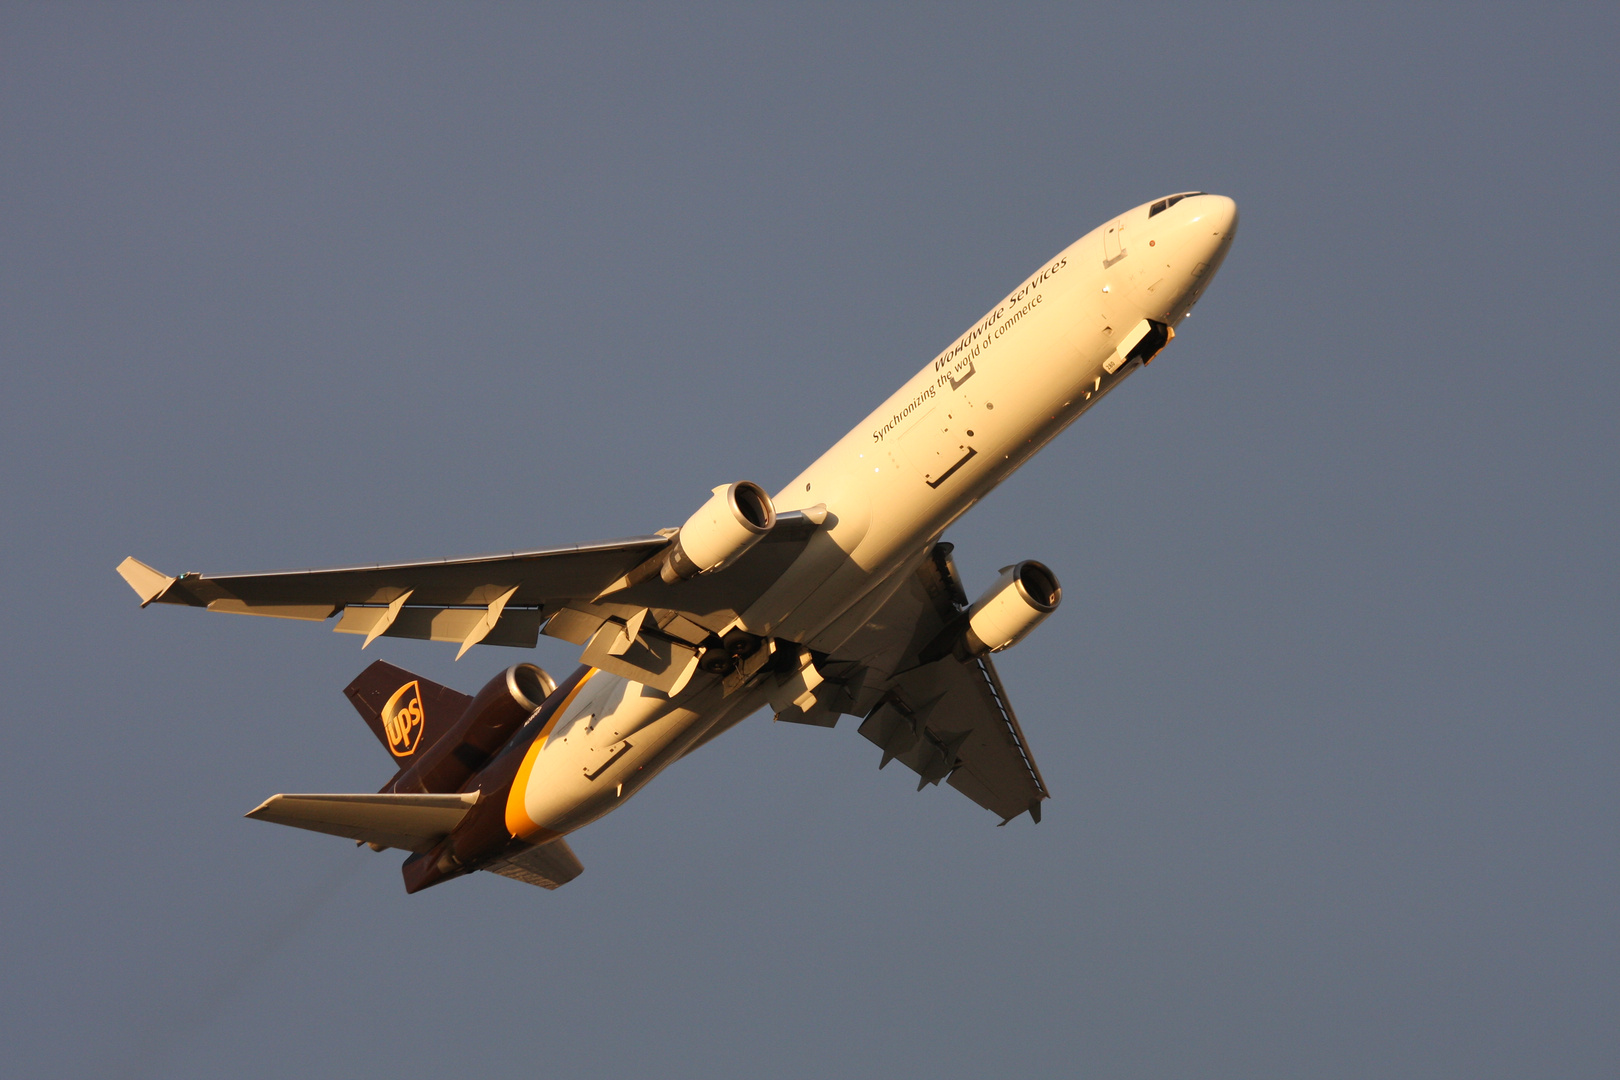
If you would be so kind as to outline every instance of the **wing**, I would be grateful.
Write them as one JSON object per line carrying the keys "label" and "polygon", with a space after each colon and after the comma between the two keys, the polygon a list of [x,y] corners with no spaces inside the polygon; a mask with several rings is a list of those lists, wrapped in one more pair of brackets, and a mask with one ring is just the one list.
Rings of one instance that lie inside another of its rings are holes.
{"label": "wing", "polygon": [[1038,822],[1041,801],[1050,797],[991,659],[941,651],[968,604],[951,559],[951,544],[937,543],[917,567],[859,606],[853,618],[810,644],[831,646],[817,668],[826,681],[816,688],[816,704],[807,710],[779,710],[777,718],[830,726],[842,712],[864,717],[859,733],[883,749],[880,769],[896,759],[919,775],[918,789],[943,780],[1002,819],[1002,824],[1027,811]]}
{"label": "wing", "polygon": [[[578,644],[597,643],[609,659],[597,665],[668,689],[683,672],[689,677],[698,645],[736,619],[794,562],[826,515],[820,508],[778,514],[776,526],[732,565],[714,573],[671,584],[644,572],[664,554],[674,530],[609,542],[472,557],[397,564],[250,574],[168,576],[130,557],[117,568],[143,602],[203,607],[208,610],[317,621],[340,614],[335,631],[365,635],[366,644],[380,636],[461,642],[463,652],[475,643],[533,647],[540,631]],[[628,628],[631,647],[608,653],[613,640]]]}
{"label": "wing", "polygon": [[1027,811],[1038,822],[1041,801],[1050,797],[995,669],[987,657],[971,658],[965,662],[949,657],[906,673],[893,680],[883,701],[865,719],[858,731],[884,750],[879,768],[896,759],[919,774],[918,790],[942,779],[981,806],[1002,817],[1002,824]]}

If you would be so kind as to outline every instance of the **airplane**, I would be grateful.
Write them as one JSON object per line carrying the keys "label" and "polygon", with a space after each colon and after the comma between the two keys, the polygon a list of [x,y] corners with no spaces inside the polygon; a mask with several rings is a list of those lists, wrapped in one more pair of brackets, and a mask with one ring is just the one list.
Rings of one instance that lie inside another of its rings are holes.
{"label": "airplane", "polygon": [[349,634],[458,643],[457,660],[477,644],[533,648],[542,634],[582,647],[579,667],[560,683],[529,662],[506,668],[472,697],[377,660],[344,691],[389,754],[397,770],[377,794],[276,794],[246,816],[409,852],[401,868],[407,894],[481,869],[553,890],[583,871],[565,837],[623,804],[661,771],[763,708],[782,721],[832,728],[843,714],[859,718],[858,732],[881,749],[880,768],[899,760],[924,786],[947,783],[1006,823],[1026,813],[1037,823],[1049,792],[990,656],[1020,642],[1060,605],[1061,589],[1054,571],[1034,559],[1011,563],[970,602],[943,532],[1060,432],[1157,356],[1203,294],[1231,247],[1239,217],[1233,199],[1185,191],[1134,207],[1082,237],[1048,260],[813,463],[773,495],[749,480],[720,485],[680,527],[609,542],[400,564],[233,575],[164,574],[130,557],[116,568],[142,601],[309,621],[338,618],[333,630]]}

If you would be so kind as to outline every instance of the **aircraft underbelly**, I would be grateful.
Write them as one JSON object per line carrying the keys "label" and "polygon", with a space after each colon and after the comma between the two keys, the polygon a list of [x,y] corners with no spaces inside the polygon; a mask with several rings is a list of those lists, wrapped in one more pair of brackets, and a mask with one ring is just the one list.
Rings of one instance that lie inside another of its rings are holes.
{"label": "aircraft underbelly", "polygon": [[717,722],[754,711],[765,702],[762,691],[744,691],[723,699],[718,682],[671,701],[638,683],[604,672],[596,672],[591,681],[594,694],[584,695],[569,708],[535,755],[523,783],[522,802],[530,823],[560,835],[571,832],[615,809],[681,756]]}

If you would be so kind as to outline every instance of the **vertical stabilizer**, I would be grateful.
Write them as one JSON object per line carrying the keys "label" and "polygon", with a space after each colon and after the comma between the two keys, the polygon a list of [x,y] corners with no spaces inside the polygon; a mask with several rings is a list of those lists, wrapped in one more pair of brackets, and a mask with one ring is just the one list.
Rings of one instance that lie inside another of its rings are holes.
{"label": "vertical stabilizer", "polygon": [[383,661],[378,661],[367,667],[343,692],[391,756],[401,770],[415,761],[461,718],[473,699],[465,695]]}

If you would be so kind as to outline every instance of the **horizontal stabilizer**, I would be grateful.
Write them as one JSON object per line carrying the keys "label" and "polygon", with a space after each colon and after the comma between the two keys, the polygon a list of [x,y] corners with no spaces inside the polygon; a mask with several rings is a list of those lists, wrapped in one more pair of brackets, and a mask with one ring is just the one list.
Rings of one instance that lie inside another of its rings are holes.
{"label": "horizontal stabilizer", "polygon": [[249,813],[247,817],[343,837],[378,846],[425,852],[453,830],[479,798],[476,792],[461,794],[277,794]]}
{"label": "horizontal stabilizer", "polygon": [[583,870],[583,865],[566,842],[560,838],[541,845],[535,846],[485,865],[482,869],[523,882],[554,890],[577,877]]}

